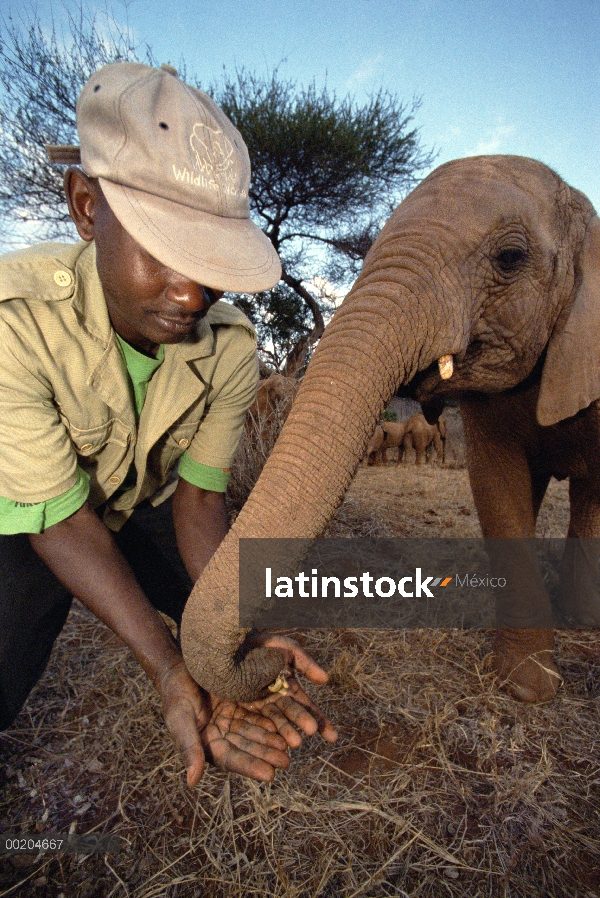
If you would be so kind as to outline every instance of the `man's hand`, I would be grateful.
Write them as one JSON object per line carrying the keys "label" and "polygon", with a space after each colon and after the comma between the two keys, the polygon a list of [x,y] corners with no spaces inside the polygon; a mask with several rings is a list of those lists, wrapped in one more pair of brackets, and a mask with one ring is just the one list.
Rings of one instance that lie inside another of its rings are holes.
{"label": "man's hand", "polygon": [[197,785],[204,771],[206,759],[221,769],[241,774],[260,781],[273,781],[276,769],[286,769],[290,762],[286,750],[289,741],[277,733],[277,724],[261,714],[233,702],[216,698],[203,691],[194,681],[182,661],[164,674],[158,685],[163,704],[163,712],[168,729],[183,757],[187,770],[187,782],[189,786]]}
{"label": "man's hand", "polygon": [[[197,580],[209,559],[225,535],[227,528],[227,519],[223,494],[202,490],[181,478],[173,497],[173,514],[179,550],[192,580]],[[238,715],[244,707],[247,713],[253,714],[252,720],[263,729],[266,722],[272,722],[289,747],[296,748],[303,742],[299,731],[311,736],[318,731],[327,742],[334,742],[337,738],[337,733],[331,724],[309,698],[291,673],[288,695],[274,694],[265,699],[242,706],[224,702],[224,708],[236,707]],[[300,672],[315,684],[322,685],[327,682],[327,674],[292,639],[271,634],[258,634],[254,643],[278,649],[284,656],[286,665],[290,671]]]}
{"label": "man's hand", "polygon": [[297,729],[308,735],[313,735],[318,731],[327,742],[335,742],[339,736],[331,723],[307,695],[300,685],[294,674],[298,672],[317,685],[324,685],[328,679],[327,673],[294,641],[286,637],[265,633],[257,635],[253,644],[276,649],[284,656],[287,667],[288,692],[271,693],[267,698],[243,705],[250,711],[259,712],[274,723],[280,735],[284,737],[289,747],[296,748],[302,743],[302,737]]}

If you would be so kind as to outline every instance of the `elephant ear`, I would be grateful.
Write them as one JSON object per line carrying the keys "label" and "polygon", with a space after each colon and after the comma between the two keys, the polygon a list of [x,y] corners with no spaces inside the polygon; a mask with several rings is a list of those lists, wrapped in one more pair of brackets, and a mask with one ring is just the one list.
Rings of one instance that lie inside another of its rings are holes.
{"label": "elephant ear", "polygon": [[543,370],[537,406],[537,419],[540,425],[549,426],[574,415],[600,397],[600,219],[594,217],[590,223],[583,246],[579,269],[580,281],[572,307],[563,328],[551,335]]}

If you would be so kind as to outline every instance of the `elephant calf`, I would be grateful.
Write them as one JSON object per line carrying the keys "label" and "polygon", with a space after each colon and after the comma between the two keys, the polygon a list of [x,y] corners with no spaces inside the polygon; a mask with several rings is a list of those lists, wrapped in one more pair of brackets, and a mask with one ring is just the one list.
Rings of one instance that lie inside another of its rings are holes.
{"label": "elephant calf", "polygon": [[[600,537],[600,223],[589,200],[541,163],[521,157],[484,156],[450,162],[433,171],[397,208],[371,248],[358,279],[324,333],[274,451],[244,509],[192,593],[184,613],[182,633],[183,654],[194,677],[211,693],[250,701],[275,680],[286,664],[281,653],[258,646],[253,633],[238,629],[238,541],[240,537],[313,537],[320,533],[344,495],[384,406],[398,390],[420,401],[431,423],[449,396],[460,401],[472,491],[485,538],[534,538],[536,517],[551,477],[570,478],[570,537]],[[521,699],[532,701],[553,698],[561,678],[552,657],[553,637],[550,602],[539,570],[523,555],[521,579],[503,606],[495,643],[495,663],[500,679]],[[600,626],[597,595],[585,588],[598,574],[598,559],[573,538],[562,568],[561,610],[565,617]]]}
{"label": "elephant calf", "polygon": [[382,454],[382,449],[385,439],[385,435],[382,426],[378,424],[375,429],[370,439],[365,452],[365,457],[367,461],[367,465],[370,466],[377,464],[377,460]]}
{"label": "elephant calf", "polygon": [[414,449],[415,455],[415,461],[418,466],[427,462],[427,454],[430,447],[434,447],[438,461],[445,463],[445,449],[447,430],[446,422],[440,417],[435,423],[429,424],[423,414],[417,412],[406,422],[403,444],[404,457],[406,458],[409,451]]}
{"label": "elephant calf", "polygon": [[397,465],[404,460],[404,440],[406,429],[406,424],[402,422],[384,422],[382,426],[384,435],[384,439],[381,451],[383,465],[387,460],[387,453],[389,449],[397,447]]}

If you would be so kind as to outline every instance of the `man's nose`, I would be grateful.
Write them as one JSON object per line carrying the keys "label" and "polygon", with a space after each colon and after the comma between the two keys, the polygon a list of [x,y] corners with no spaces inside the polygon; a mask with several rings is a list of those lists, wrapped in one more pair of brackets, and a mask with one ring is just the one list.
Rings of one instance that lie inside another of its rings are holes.
{"label": "man's nose", "polygon": [[211,302],[209,295],[203,286],[182,276],[174,275],[171,279],[166,291],[167,298],[172,302],[176,304],[188,314],[194,314],[200,312],[207,311],[210,306]]}

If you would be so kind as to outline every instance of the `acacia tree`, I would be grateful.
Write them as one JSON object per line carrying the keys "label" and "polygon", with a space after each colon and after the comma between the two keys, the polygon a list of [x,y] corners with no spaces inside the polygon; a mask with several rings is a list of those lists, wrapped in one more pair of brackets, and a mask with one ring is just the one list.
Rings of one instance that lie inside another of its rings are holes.
{"label": "acacia tree", "polygon": [[289,374],[301,365],[310,346],[320,337],[324,327],[323,304],[309,287],[316,273],[324,272],[330,279],[343,284],[354,278],[380,227],[398,201],[416,183],[421,172],[430,165],[434,156],[421,148],[418,132],[412,123],[421,102],[415,98],[408,107],[391,94],[381,90],[362,106],[347,98],[340,100],[326,86],[319,90],[313,82],[307,89],[280,77],[277,69],[267,78],[241,69],[231,78],[224,69],[221,83],[211,86],[213,96],[240,131],[248,146],[253,172],[250,196],[251,212],[280,255],[283,271],[277,294],[238,302],[251,314],[258,303],[255,316],[279,326],[283,323],[281,311],[286,302],[304,301],[303,313],[294,319],[295,329],[286,333],[296,337],[283,366]]}
{"label": "acacia tree", "polygon": [[135,43],[127,27],[121,27],[112,18],[102,23],[97,16],[88,17],[81,6],[67,12],[67,35],[60,34],[55,24],[46,29],[35,15],[21,25],[9,16],[3,23],[3,36],[0,40],[0,125],[2,136],[2,152],[0,156],[0,235],[7,246],[29,239],[61,239],[75,234],[65,203],[62,169],[51,164],[45,150],[45,144],[71,144],[77,142],[75,108],[81,88],[93,72],[105,64],[116,61],[136,61],[153,62],[151,51]]}
{"label": "acacia tree", "polygon": [[[235,298],[257,326],[260,344],[272,366],[291,374],[298,369],[324,329],[324,319],[334,306],[314,285],[317,273],[342,286],[352,280],[384,219],[432,160],[432,155],[422,150],[417,129],[411,126],[419,101],[406,105],[382,90],[362,106],[347,98],[340,100],[326,86],[319,90],[314,83],[305,88],[281,77],[277,69],[266,78],[242,69],[230,77],[224,69],[221,81],[207,88],[241,132],[249,148],[253,171],[250,199],[251,214],[269,238],[282,259],[283,279],[271,292]],[[111,19],[100,25],[96,16],[87,17],[81,6],[69,14],[66,37],[52,27],[48,33],[35,15],[23,26],[8,18],[0,44],[0,124],[4,143],[0,159],[0,234],[6,244],[25,239],[56,239],[74,235],[64,200],[61,170],[49,163],[44,145],[76,143],[75,104],[83,84],[96,69],[115,60],[154,62],[151,50],[135,43],[127,27],[120,27]]]}

